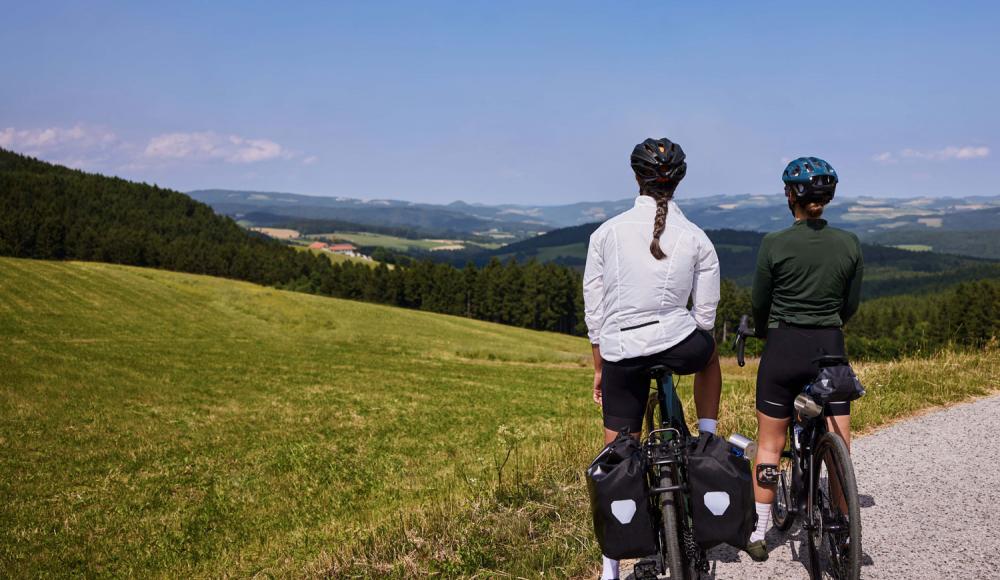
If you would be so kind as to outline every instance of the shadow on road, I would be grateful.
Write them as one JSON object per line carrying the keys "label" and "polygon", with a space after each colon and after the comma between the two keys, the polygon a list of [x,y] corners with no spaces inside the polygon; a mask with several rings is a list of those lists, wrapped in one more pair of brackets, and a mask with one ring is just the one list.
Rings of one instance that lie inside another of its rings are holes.
{"label": "shadow on road", "polygon": [[[806,531],[802,527],[797,519],[790,529],[784,532],[772,527],[767,533],[766,541],[771,551],[782,545],[788,544],[792,561],[801,564],[804,573],[804,577],[808,577],[809,561],[810,556]],[[708,551],[709,571],[701,576],[703,580],[717,580],[717,568],[719,563],[730,564],[744,561],[753,566],[768,566],[767,562],[755,563],[742,551],[727,545],[720,545]],[[860,507],[866,508],[875,506],[875,500],[871,495],[861,494],[859,498]],[[874,566],[874,560],[862,549],[862,566]],[[623,580],[635,580],[634,574],[630,573]],[[826,562],[821,562],[822,569],[828,569]]]}

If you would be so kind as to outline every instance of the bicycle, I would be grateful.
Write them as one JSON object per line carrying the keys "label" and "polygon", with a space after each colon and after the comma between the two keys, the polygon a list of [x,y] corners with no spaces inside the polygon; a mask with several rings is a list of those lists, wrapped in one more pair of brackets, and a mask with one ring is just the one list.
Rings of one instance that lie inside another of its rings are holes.
{"label": "bicycle", "polygon": [[667,367],[659,365],[649,368],[650,379],[656,382],[655,393],[650,394],[645,415],[645,438],[643,448],[647,459],[651,501],[658,507],[655,511],[659,551],[657,560],[643,559],[634,566],[634,574],[636,579],[654,579],[668,572],[670,578],[697,580],[708,568],[707,556],[694,540],[691,517],[690,488],[687,477],[687,455],[688,444],[692,437],[685,421],[682,405],[677,395],[672,375]]}
{"label": "bicycle", "polygon": [[[840,435],[828,430],[826,408],[804,391],[795,398],[795,416],[789,427],[787,448],[781,455],[776,496],[772,509],[774,524],[779,530],[787,531],[798,517],[802,517],[802,526],[806,532],[809,548],[808,568],[811,578],[822,578],[821,554],[829,565],[831,575],[839,580],[857,580],[860,576],[862,546],[859,500],[855,473],[846,443]],[[748,317],[744,315],[739,325],[735,347],[739,366],[745,366],[745,339],[756,335],[748,325]],[[847,363],[844,357],[826,355],[815,359],[822,366]]]}

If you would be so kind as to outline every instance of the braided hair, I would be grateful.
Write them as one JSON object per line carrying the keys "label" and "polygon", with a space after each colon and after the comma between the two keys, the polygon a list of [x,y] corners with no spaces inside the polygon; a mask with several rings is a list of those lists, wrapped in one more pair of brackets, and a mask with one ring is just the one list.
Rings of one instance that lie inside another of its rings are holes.
{"label": "braided hair", "polygon": [[657,209],[654,224],[653,237],[650,247],[651,254],[658,260],[663,259],[665,254],[660,246],[660,238],[665,228],[669,202],[672,199],[677,186],[686,173],[685,154],[680,146],[666,139],[654,139],[650,138],[635,146],[631,156],[631,164],[640,187],[640,195],[650,196],[656,201]]}
{"label": "braided hair", "polygon": [[669,201],[673,198],[675,187],[658,187],[640,186],[640,195],[646,195],[653,198],[656,202],[657,207],[654,222],[653,237],[650,246],[650,251],[654,258],[660,260],[666,257],[660,245],[660,238],[665,229],[666,221],[669,205]]}

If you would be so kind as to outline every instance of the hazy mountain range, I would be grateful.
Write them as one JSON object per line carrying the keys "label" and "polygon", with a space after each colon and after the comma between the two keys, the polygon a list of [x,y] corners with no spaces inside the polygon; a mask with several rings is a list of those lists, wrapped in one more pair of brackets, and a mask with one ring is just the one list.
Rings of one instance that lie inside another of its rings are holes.
{"label": "hazy mountain range", "polygon": [[[431,214],[435,223],[466,221],[503,228],[513,226],[517,228],[533,227],[546,230],[604,220],[630,207],[634,198],[560,205],[491,205],[458,201],[444,205],[384,199],[366,200],[352,198],[311,196],[286,193],[219,190],[196,190],[188,193],[194,198],[209,204],[218,211],[229,215],[258,212],[302,218],[362,221],[371,217],[384,224],[387,212]],[[994,196],[895,198],[860,197],[836,199],[828,210],[829,218],[848,228],[871,232],[904,227],[919,227],[931,229],[990,229],[994,227],[988,216],[996,216],[1000,208],[1000,195]],[[769,195],[752,194],[678,198],[677,202],[688,217],[697,221],[707,228],[729,228],[767,231],[787,219],[788,211],[784,197],[777,193]]]}
{"label": "hazy mountain range", "polygon": [[[221,190],[200,190],[189,192],[192,197],[210,205],[218,212],[240,219],[252,214],[256,225],[275,225],[290,218],[314,220],[336,220],[363,225],[407,227],[432,233],[472,234],[492,231],[512,234],[519,239],[555,229],[602,221],[630,207],[634,198],[560,205],[491,205],[458,201],[444,205],[383,199],[367,200],[343,197],[308,196],[288,193]],[[898,198],[862,197],[840,197],[828,208],[826,216],[833,224],[856,232],[867,239],[888,244],[927,244],[946,251],[953,251],[949,244],[965,245],[985,236],[999,237],[985,232],[1000,233],[1000,200],[999,196]],[[688,217],[703,228],[771,231],[787,224],[789,216],[785,198],[779,193],[765,195],[753,194],[677,198],[677,202]],[[992,251],[990,245],[974,253],[981,255]]]}

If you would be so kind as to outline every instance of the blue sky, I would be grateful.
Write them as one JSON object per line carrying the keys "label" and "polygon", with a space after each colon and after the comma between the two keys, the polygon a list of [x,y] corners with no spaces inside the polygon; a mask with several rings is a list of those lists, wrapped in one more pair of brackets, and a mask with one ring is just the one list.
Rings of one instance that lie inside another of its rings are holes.
{"label": "blue sky", "polygon": [[627,159],[633,144],[648,136],[667,136],[686,148],[690,169],[677,197],[729,193],[778,193],[783,162],[800,155],[823,156],[839,170],[844,195],[1000,195],[996,179],[1000,149],[998,4],[986,2],[431,2],[282,3],[246,2],[4,2],[0,59],[0,145],[54,161],[183,190],[220,187],[435,202],[552,203],[624,198],[635,191]]}

